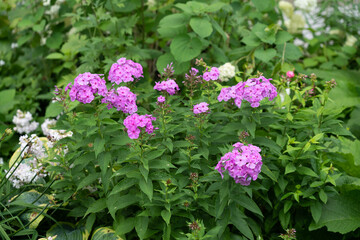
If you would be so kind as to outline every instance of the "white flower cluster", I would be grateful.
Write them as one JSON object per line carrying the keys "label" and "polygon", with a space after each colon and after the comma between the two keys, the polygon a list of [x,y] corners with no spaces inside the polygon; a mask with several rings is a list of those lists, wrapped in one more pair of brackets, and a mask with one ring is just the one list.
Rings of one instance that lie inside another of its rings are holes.
{"label": "white flower cluster", "polygon": [[219,72],[219,79],[224,82],[225,82],[234,77],[235,75],[235,66],[234,66],[230,63],[225,63],[225,64],[221,66],[218,68]]}
{"label": "white flower cluster", "polygon": [[4,158],[0,157],[0,165],[3,165],[4,163],[3,159]]}
{"label": "white flower cluster", "polygon": [[23,157],[27,154],[29,154],[36,158],[37,159],[42,159],[47,157],[47,155],[45,149],[44,144],[36,134],[32,134],[29,138],[28,135],[21,136],[19,139],[20,147],[22,151],[21,157],[22,156]]}
{"label": "white flower cluster", "polygon": [[25,112],[25,113],[20,110],[17,110],[17,113],[15,117],[14,115],[12,122],[17,126],[13,128],[15,129],[14,130],[21,134],[24,133],[28,134],[29,133],[33,131],[38,127],[39,123],[34,121],[32,122],[30,121],[34,118],[32,118],[32,114],[29,112]]}
{"label": "white flower cluster", "polygon": [[295,0],[294,3],[295,6],[300,9],[308,12],[315,10],[315,9],[317,6],[317,0]]}
{"label": "white flower cluster", "polygon": [[42,130],[44,135],[51,139],[51,141],[58,141],[66,137],[70,137],[74,134],[70,131],[53,129],[50,129],[55,126],[57,121],[54,119],[45,119],[44,123],[41,126]]}
{"label": "white flower cluster", "polygon": [[0,60],[0,66],[1,66],[5,65],[5,61],[1,59]]}
{"label": "white flower cluster", "polygon": [[[58,14],[60,7],[61,4],[65,2],[65,0],[57,0],[55,4],[51,6],[49,10],[45,11],[45,14],[47,14],[51,16],[51,18],[53,18]],[[51,1],[49,0],[43,0],[43,6],[49,6]]]}
{"label": "white flower cluster", "polygon": [[[31,181],[35,181],[35,183],[38,179],[46,176],[46,174],[40,173],[41,169],[40,165],[39,163],[38,165],[36,161],[31,162],[30,164],[24,163],[17,164],[16,170],[14,172],[12,170],[6,171],[8,180],[12,183],[13,187],[18,188],[19,188],[25,184],[27,184],[31,182]],[[13,173],[11,176],[12,171]],[[12,167],[15,168],[15,166]]]}

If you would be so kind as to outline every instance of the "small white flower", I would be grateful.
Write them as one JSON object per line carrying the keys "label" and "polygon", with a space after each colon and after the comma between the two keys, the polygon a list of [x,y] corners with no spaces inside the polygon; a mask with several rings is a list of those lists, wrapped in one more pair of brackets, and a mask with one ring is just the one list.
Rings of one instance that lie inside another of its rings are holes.
{"label": "small white flower", "polygon": [[295,0],[294,3],[295,6],[300,9],[305,11],[309,12],[315,9],[317,5],[317,0]]}
{"label": "small white flower", "polygon": [[51,2],[51,0],[43,0],[43,6],[49,6]]}
{"label": "small white flower", "polygon": [[235,76],[235,66],[234,66],[230,63],[225,63],[225,64],[219,67],[219,79],[224,82],[227,81]]}
{"label": "small white flower", "polygon": [[55,5],[51,6],[50,10],[45,11],[45,14],[47,14],[51,16],[52,18],[56,16],[58,14],[60,7],[59,5]]}
{"label": "small white flower", "polygon": [[5,65],[5,61],[1,59],[0,60],[0,66],[1,66]]}
{"label": "small white flower", "polygon": [[4,158],[0,157],[0,165],[3,165],[4,163],[3,159]]}
{"label": "small white flower", "polygon": [[33,118],[30,112],[22,112],[22,111],[18,109],[17,112],[17,113],[13,118],[13,123],[17,126],[13,128],[15,129],[14,130],[21,134],[24,133],[28,134],[29,133],[33,131],[38,127],[39,123],[34,121],[32,122],[31,122]]}
{"label": "small white flower", "polygon": [[286,1],[281,1],[279,2],[279,6],[280,10],[288,17],[291,18],[292,15],[294,11],[294,6],[290,3]]}
{"label": "small white flower", "polygon": [[351,46],[349,47],[355,46],[353,45],[357,42],[357,38],[355,36],[351,35],[347,35],[345,44],[343,45],[347,46]]}
{"label": "small white flower", "polygon": [[289,33],[296,33],[300,32],[303,27],[304,29],[305,24],[305,20],[303,16],[304,15],[301,15],[296,13],[294,14],[293,14],[291,18],[285,21],[285,25],[287,28]]}
{"label": "small white flower", "polygon": [[18,43],[11,43],[11,48],[13,49],[18,48]]}

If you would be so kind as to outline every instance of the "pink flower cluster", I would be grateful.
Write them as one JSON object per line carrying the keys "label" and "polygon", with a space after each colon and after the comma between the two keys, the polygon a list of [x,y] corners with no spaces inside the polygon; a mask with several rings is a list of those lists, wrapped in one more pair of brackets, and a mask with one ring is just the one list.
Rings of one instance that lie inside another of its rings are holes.
{"label": "pink flower cluster", "polygon": [[136,102],[137,97],[136,94],[132,93],[128,87],[123,86],[118,88],[117,87],[116,92],[114,89],[109,91],[106,95],[102,100],[102,103],[108,103],[108,109],[115,107],[119,112],[120,110],[126,113],[132,114],[137,111],[137,107]]}
{"label": "pink flower cluster", "polygon": [[154,87],[155,90],[161,91],[165,91],[170,95],[175,95],[173,94],[177,93],[175,92],[180,90],[179,87],[175,81],[171,79],[166,80],[168,81],[156,82],[156,83]]}
{"label": "pink flower cluster", "polygon": [[154,129],[154,128],[151,122],[156,120],[156,118],[151,115],[139,115],[135,113],[126,117],[123,123],[127,130],[128,135],[130,139],[137,139],[141,133],[141,129],[139,128],[144,128],[145,126],[145,131],[149,134],[153,133]]}
{"label": "pink flower cluster", "polygon": [[126,58],[120,58],[117,62],[112,65],[109,73],[109,77],[108,77],[110,82],[116,82],[114,83],[119,84],[122,82],[130,82],[134,81],[134,78],[138,78],[143,77],[143,70],[142,66],[138,63],[136,63],[131,60],[126,60]]}
{"label": "pink flower cluster", "polygon": [[277,96],[277,92],[276,88],[270,82],[271,79],[267,79],[261,75],[259,78],[248,79],[246,82],[241,82],[234,86],[226,88],[221,89],[221,91],[218,97],[218,102],[225,101],[229,101],[230,99],[234,99],[235,104],[240,108],[243,99],[249,102],[252,108],[259,107],[260,101],[266,97],[271,101]]}
{"label": "pink flower cluster", "polygon": [[261,155],[258,153],[262,150],[258,147],[250,144],[246,146],[239,142],[233,145],[234,147],[233,151],[225,154],[218,163],[215,169],[218,170],[223,179],[223,172],[227,170],[230,176],[234,178],[235,182],[245,186],[249,185],[251,182],[251,180],[257,180],[258,175],[261,171],[262,161]]}
{"label": "pink flower cluster", "polygon": [[66,86],[65,91],[69,89],[71,89],[69,93],[69,94],[71,101],[72,101],[79,100],[77,101],[87,104],[85,103],[90,103],[95,98],[94,94],[98,94],[102,96],[106,96],[107,90],[106,83],[104,79],[100,78],[98,74],[92,74],[89,72],[87,72],[83,74],[80,74],[76,77],[74,81],[74,85],[73,86],[71,82]]}
{"label": "pink flower cluster", "polygon": [[158,104],[159,103],[161,103],[165,102],[166,98],[164,96],[160,95],[157,99]]}
{"label": "pink flower cluster", "polygon": [[193,110],[194,114],[207,113],[209,110],[208,106],[209,104],[205,102],[201,102],[201,103],[194,105]]}
{"label": "pink flower cluster", "polygon": [[210,71],[211,72],[206,72],[203,74],[203,78],[205,81],[216,80],[219,78],[219,73],[220,75],[219,69],[215,67],[212,67]]}

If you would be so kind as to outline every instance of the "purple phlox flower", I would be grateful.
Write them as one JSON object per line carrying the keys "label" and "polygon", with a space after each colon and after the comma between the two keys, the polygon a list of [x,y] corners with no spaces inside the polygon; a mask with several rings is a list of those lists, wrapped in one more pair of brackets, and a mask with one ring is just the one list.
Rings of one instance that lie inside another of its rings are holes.
{"label": "purple phlox flower", "polygon": [[259,78],[248,79],[246,82],[241,82],[234,86],[226,88],[221,89],[221,91],[218,97],[218,101],[228,101],[233,98],[235,103],[240,109],[243,99],[249,102],[252,108],[259,107],[261,99],[268,97],[271,102],[277,95],[277,90],[270,82],[271,79],[267,79],[261,75]]}
{"label": "purple phlox flower", "polygon": [[119,84],[122,82],[131,82],[138,78],[143,77],[143,70],[142,66],[138,63],[136,63],[131,60],[126,60],[126,58],[120,58],[117,62],[112,65],[110,70],[109,73],[109,81],[112,82],[116,82],[114,83]]}
{"label": "purple phlox flower", "polygon": [[219,78],[219,73],[220,75],[219,69],[215,67],[212,67],[210,71],[211,72],[206,72],[203,74],[203,78],[205,81],[216,80]]}
{"label": "purple phlox flower", "polygon": [[106,84],[105,80],[101,78],[98,74],[92,74],[89,72],[85,72],[87,73],[80,74],[76,77],[73,85],[71,82],[65,87],[65,91],[68,91],[70,89],[69,95],[72,102],[73,101],[77,100],[80,102],[85,103],[89,103],[95,98],[94,94],[99,94],[97,95],[105,96],[107,92]]}
{"label": "purple phlox flower", "polygon": [[161,97],[160,95],[157,99],[158,103],[162,103],[165,102],[166,98],[165,97],[161,95]]}
{"label": "purple phlox flower", "polygon": [[129,138],[133,139],[137,139],[139,136],[141,132],[141,128],[145,128],[145,130],[148,134],[152,134],[154,130],[154,128],[151,122],[156,120],[156,118],[151,115],[139,115],[135,113],[126,117],[123,123],[126,128]]}
{"label": "purple phlox flower", "polygon": [[261,149],[259,147],[249,144],[247,146],[239,142],[233,145],[234,149],[230,152],[226,153],[220,160],[215,168],[221,175],[223,179],[223,172],[228,171],[229,175],[234,178],[235,182],[245,186],[249,185],[252,179],[254,181],[258,178],[258,174],[261,172],[262,160],[260,153]]}
{"label": "purple phlox flower", "polygon": [[179,87],[175,81],[171,79],[166,80],[168,81],[156,82],[154,88],[154,89],[160,91],[166,91],[169,95],[173,95],[178,91],[180,90]]}
{"label": "purple phlox flower", "polygon": [[120,87],[115,90],[114,89],[110,90],[102,100],[102,103],[108,103],[108,109],[115,107],[119,112],[120,110],[125,113],[132,114],[136,112],[137,110],[136,100],[137,98],[136,94],[132,93],[128,87],[123,86],[121,87]]}
{"label": "purple phlox flower", "polygon": [[201,103],[194,105],[193,110],[194,114],[207,113],[209,110],[208,106],[209,104],[205,102],[201,102]]}

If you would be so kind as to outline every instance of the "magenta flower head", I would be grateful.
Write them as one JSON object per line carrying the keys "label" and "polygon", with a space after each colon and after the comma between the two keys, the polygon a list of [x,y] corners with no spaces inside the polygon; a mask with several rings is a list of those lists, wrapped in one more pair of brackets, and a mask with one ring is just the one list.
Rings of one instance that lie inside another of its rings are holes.
{"label": "magenta flower head", "polygon": [[162,103],[165,102],[166,98],[163,96],[159,96],[157,99],[158,103]]}
{"label": "magenta flower head", "polygon": [[219,102],[224,101],[228,101],[233,98],[235,103],[240,109],[243,99],[249,102],[253,108],[260,106],[260,101],[265,98],[268,97],[271,102],[277,95],[277,90],[270,82],[271,79],[267,79],[261,75],[259,78],[255,78],[249,79],[245,82],[241,82],[234,86],[227,88],[223,88],[220,93],[218,97]]}
{"label": "magenta flower head", "polygon": [[128,87],[124,86],[120,87],[115,90],[110,90],[102,100],[102,103],[108,103],[108,109],[115,107],[118,111],[122,111],[125,113],[132,114],[136,112],[137,110],[136,100],[137,98],[136,94],[132,93]]}
{"label": "magenta flower head", "polygon": [[212,67],[210,71],[211,72],[206,72],[203,74],[203,78],[205,81],[216,80],[220,77],[219,76],[220,72],[219,72],[218,68],[214,67]]}
{"label": "magenta flower head", "polygon": [[154,128],[151,122],[156,120],[156,118],[151,115],[139,115],[135,113],[125,118],[123,123],[126,128],[129,138],[134,139],[138,139],[141,132],[141,129],[145,129],[145,130],[148,134],[152,134],[154,130]]}
{"label": "magenta flower head", "polygon": [[119,84],[122,82],[130,82],[134,81],[134,78],[138,78],[143,77],[143,70],[142,66],[138,63],[136,63],[131,60],[126,60],[126,58],[120,58],[117,62],[112,65],[110,70],[109,73],[109,77],[108,77],[110,82],[116,82],[114,83]]}
{"label": "magenta flower head", "polygon": [[249,185],[252,179],[254,181],[258,178],[258,174],[261,172],[262,160],[260,153],[261,149],[258,147],[250,144],[246,146],[239,142],[233,145],[234,147],[233,151],[225,154],[218,163],[215,169],[220,173],[223,179],[223,172],[228,171],[229,175],[234,178],[235,182],[245,186]]}
{"label": "magenta flower head", "polygon": [[194,105],[193,110],[194,114],[207,113],[209,110],[208,106],[209,104],[205,102],[201,102],[201,103]]}
{"label": "magenta flower head", "polygon": [[94,94],[99,94],[97,95],[105,96],[107,92],[106,84],[105,80],[101,78],[98,74],[92,74],[89,72],[87,72],[83,74],[79,74],[76,78],[75,77],[74,84],[70,83],[65,87],[65,91],[66,91],[70,90],[69,94],[71,101],[79,100],[78,101],[87,104],[85,103],[90,103],[95,98]]}
{"label": "magenta flower head", "polygon": [[170,95],[175,95],[173,94],[177,93],[175,92],[180,90],[179,87],[175,81],[171,79],[166,80],[168,81],[156,82],[156,83],[154,87],[155,90],[161,91],[165,91]]}
{"label": "magenta flower head", "polygon": [[293,78],[295,75],[293,71],[288,71],[286,74],[288,78]]}

